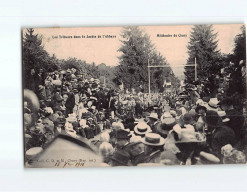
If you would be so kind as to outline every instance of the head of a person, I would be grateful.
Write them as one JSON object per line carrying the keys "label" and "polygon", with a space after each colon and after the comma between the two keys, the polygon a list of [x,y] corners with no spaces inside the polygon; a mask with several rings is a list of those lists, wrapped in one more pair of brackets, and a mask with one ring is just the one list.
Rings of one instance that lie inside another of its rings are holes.
{"label": "head of a person", "polygon": [[209,129],[213,129],[218,126],[220,121],[221,121],[221,119],[217,112],[213,110],[208,110],[206,113],[206,118],[205,116],[206,122],[206,123]]}
{"label": "head of a person", "polygon": [[128,130],[120,129],[122,130],[117,130],[116,133],[115,145],[118,147],[122,147],[128,143],[129,143],[130,138],[131,136],[130,137],[130,132],[126,131]]}
{"label": "head of a person", "polygon": [[227,111],[233,108],[233,99],[228,97],[226,98],[225,98],[220,102],[220,106],[222,110]]}
{"label": "head of a person", "polygon": [[100,144],[99,149],[100,154],[104,157],[106,157],[112,154],[114,150],[112,145],[111,144],[107,142],[104,142]]}

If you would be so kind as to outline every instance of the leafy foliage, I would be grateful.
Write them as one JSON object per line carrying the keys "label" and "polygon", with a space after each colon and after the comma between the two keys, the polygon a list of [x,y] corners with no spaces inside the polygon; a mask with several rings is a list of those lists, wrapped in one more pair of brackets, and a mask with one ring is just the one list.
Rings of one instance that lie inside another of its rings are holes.
{"label": "leafy foliage", "polygon": [[[138,89],[141,84],[145,91],[148,92],[148,59],[150,65],[163,65],[168,64],[166,60],[161,54],[156,51],[154,46],[151,41],[149,36],[140,28],[135,26],[130,27],[124,27],[121,35],[123,39],[122,41],[121,39],[122,45],[119,50],[122,54],[119,58],[119,65],[117,66],[115,82],[119,84],[119,83],[123,83],[125,88],[129,89],[133,88]],[[170,67],[165,68],[150,68],[151,75],[151,88],[153,92],[159,92],[163,85],[165,79],[171,80],[171,77],[175,77]]]}
{"label": "leafy foliage", "polygon": [[42,37],[36,34],[34,34],[34,30],[31,28],[25,32],[23,39],[23,68],[24,84],[24,88],[28,88],[32,89],[34,87],[30,86],[33,84],[31,73],[32,68],[35,72],[36,75],[41,70],[39,69],[48,70],[54,70],[58,69],[57,62],[57,60],[55,56],[50,57],[48,53],[44,50],[44,48],[42,44]]}
{"label": "leafy foliage", "polygon": [[[217,33],[214,33],[213,26],[211,25],[195,25],[192,29],[190,36],[190,40],[187,47],[188,51],[189,57],[186,64],[195,64],[195,59],[196,57],[197,71],[197,77],[198,81],[209,81],[208,85],[210,89],[211,94],[216,92],[212,92],[218,87],[213,86],[216,83],[214,79],[215,75],[219,74],[221,68],[220,57],[220,51],[217,49],[218,45],[217,37]],[[184,73],[185,75],[185,83],[192,84],[195,80],[195,67],[191,66],[187,66]]]}
{"label": "leafy foliage", "polygon": [[[246,32],[244,24],[241,28],[241,33],[237,35],[236,36],[234,40],[234,45],[233,54],[229,55],[228,58],[228,62],[229,62],[225,68],[225,72],[229,75],[230,75],[229,82],[229,86],[227,90],[228,95],[236,93],[241,94],[242,94],[243,97],[246,93],[246,77],[242,76],[242,72],[246,72]],[[243,61],[242,62],[242,63],[239,62]]]}

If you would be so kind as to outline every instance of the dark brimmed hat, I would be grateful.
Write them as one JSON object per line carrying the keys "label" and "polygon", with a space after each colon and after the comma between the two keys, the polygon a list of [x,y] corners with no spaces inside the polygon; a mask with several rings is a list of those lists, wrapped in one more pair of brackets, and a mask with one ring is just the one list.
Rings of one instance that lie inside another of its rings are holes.
{"label": "dark brimmed hat", "polygon": [[118,150],[120,151],[115,151],[112,156],[109,157],[109,159],[111,159],[113,161],[118,163],[120,167],[121,165],[123,166],[127,166],[128,164],[129,159],[130,161],[130,155],[126,152],[122,150]]}
{"label": "dark brimmed hat", "polygon": [[121,129],[122,130],[117,130],[116,133],[116,139],[129,139],[131,136],[129,132],[125,130]]}

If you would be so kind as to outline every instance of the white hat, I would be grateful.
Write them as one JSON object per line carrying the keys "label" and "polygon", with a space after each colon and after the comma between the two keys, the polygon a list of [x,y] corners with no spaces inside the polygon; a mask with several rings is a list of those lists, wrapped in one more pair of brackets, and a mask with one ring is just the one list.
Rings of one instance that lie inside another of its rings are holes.
{"label": "white hat", "polygon": [[124,127],[123,123],[119,122],[113,122],[112,125],[112,129],[121,130],[119,129],[124,129]]}
{"label": "white hat", "polygon": [[164,119],[167,118],[173,118],[171,114],[169,112],[165,112],[161,117],[161,122],[164,123]]}
{"label": "white hat", "polygon": [[151,118],[159,120],[158,119],[158,114],[156,113],[152,113],[147,117]]}
{"label": "white hat", "polygon": [[43,151],[42,147],[32,147],[34,148],[30,148],[30,149],[26,151],[26,156],[29,160],[30,159],[32,158],[41,152]]}
{"label": "white hat", "polygon": [[220,102],[216,99],[218,98],[211,98],[207,105],[206,106],[207,110],[213,110],[217,112],[218,108],[218,103]]}
{"label": "white hat", "polygon": [[135,133],[139,135],[143,135],[147,133],[152,132],[152,131],[149,125],[145,122],[139,122],[134,128]]}
{"label": "white hat", "polygon": [[158,146],[164,145],[165,143],[165,139],[158,134],[154,133],[147,133],[143,139],[142,137],[142,142],[147,145]]}

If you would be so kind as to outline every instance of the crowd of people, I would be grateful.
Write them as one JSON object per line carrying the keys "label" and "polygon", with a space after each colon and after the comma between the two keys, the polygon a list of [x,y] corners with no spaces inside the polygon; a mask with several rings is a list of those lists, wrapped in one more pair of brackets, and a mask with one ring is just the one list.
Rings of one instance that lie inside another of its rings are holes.
{"label": "crowd of people", "polygon": [[192,86],[179,94],[165,93],[146,94],[141,92],[109,89],[96,78],[86,78],[74,68],[70,69],[45,73],[41,69],[37,75],[33,69],[30,74],[34,75],[31,90],[38,98],[38,102],[34,103],[32,98],[24,95],[24,120],[25,142],[25,153],[35,147],[43,147],[48,144],[58,135],[62,133],[79,139],[85,137],[103,158],[102,166],[140,166],[213,164],[246,163],[247,146],[246,119],[244,113],[234,107],[233,98],[218,96],[216,98],[204,97],[198,92],[196,86]]}

